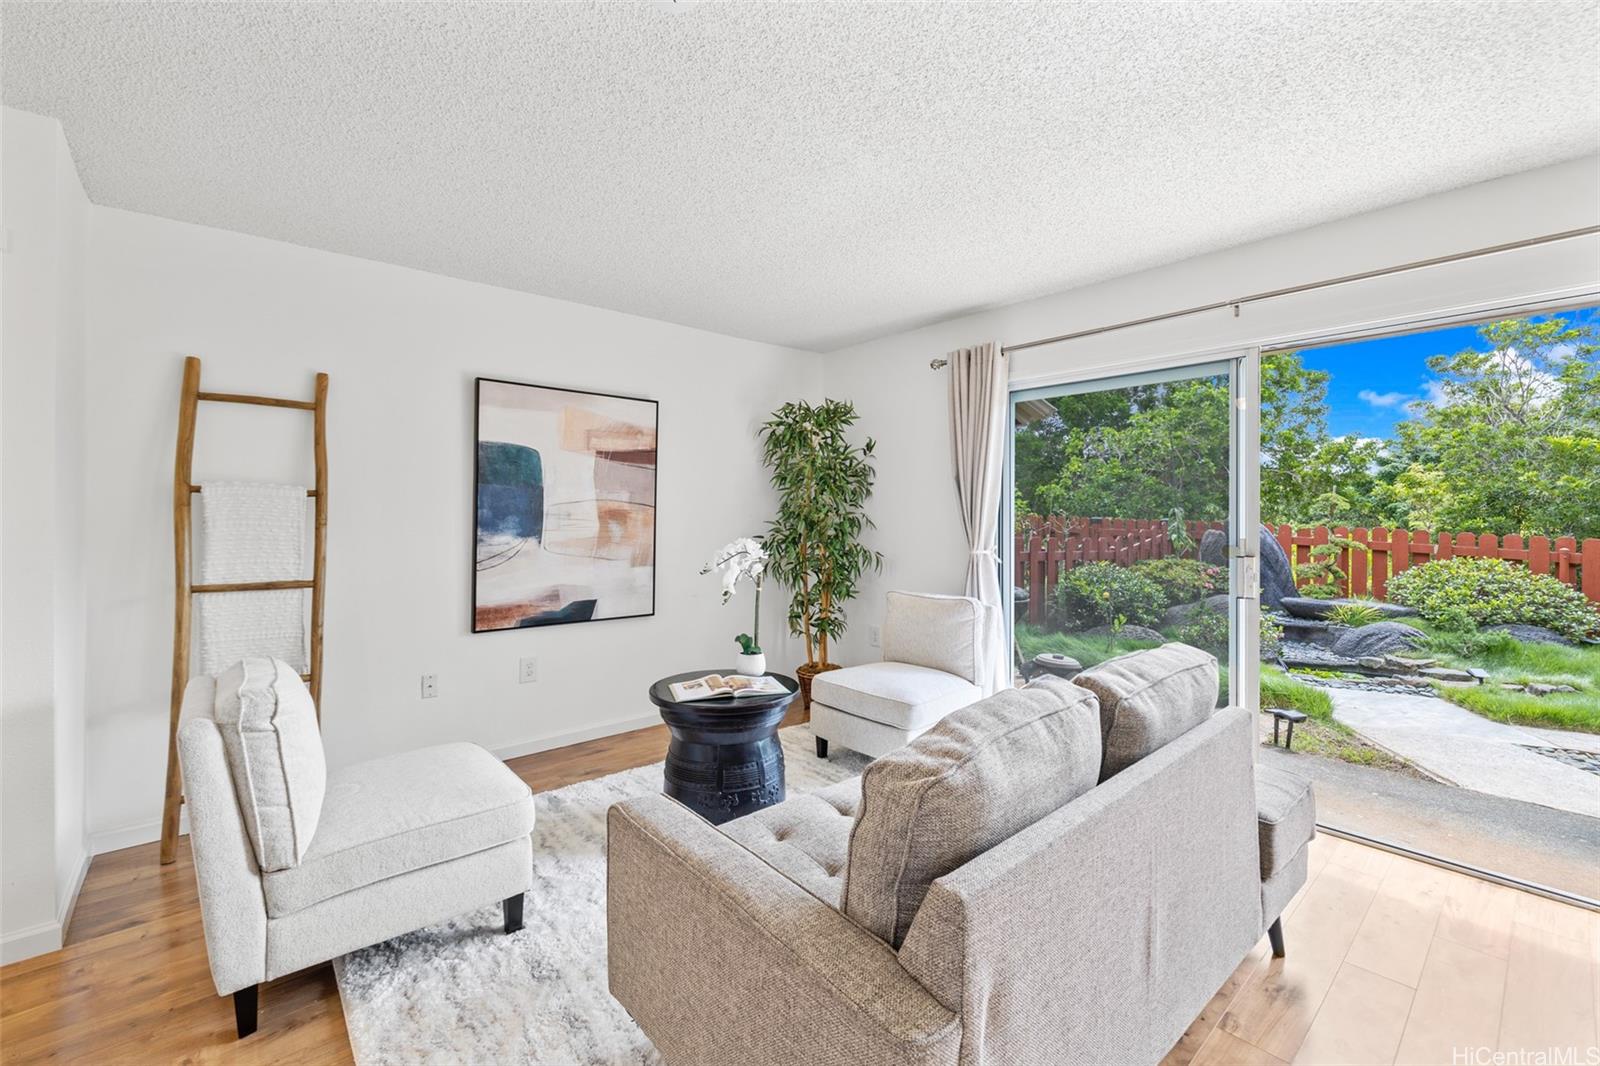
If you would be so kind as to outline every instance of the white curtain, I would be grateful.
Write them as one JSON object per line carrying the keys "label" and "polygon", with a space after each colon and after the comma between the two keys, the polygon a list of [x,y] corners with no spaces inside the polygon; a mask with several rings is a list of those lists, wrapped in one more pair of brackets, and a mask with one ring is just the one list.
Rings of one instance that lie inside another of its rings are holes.
{"label": "white curtain", "polygon": [[948,354],[950,378],[950,417],[953,466],[959,503],[969,546],[965,592],[985,604],[983,660],[990,666],[987,682],[981,686],[987,695],[1010,685],[1010,663],[1005,644],[1004,608],[998,577],[999,560],[997,549],[1004,461],[1008,383],[1004,357],[994,342],[958,350]]}

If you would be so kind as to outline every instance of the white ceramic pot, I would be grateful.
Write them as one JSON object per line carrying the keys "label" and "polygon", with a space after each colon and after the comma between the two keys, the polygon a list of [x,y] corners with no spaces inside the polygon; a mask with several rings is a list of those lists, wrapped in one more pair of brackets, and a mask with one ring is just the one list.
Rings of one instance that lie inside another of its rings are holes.
{"label": "white ceramic pot", "polygon": [[766,673],[766,662],[764,653],[750,654],[741,654],[736,654],[736,668],[739,675],[758,676]]}

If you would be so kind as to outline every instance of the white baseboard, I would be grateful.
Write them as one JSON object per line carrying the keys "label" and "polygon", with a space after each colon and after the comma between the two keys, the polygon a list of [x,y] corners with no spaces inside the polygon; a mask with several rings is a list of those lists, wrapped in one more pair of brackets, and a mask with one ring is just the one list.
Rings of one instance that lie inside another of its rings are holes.
{"label": "white baseboard", "polygon": [[492,749],[492,754],[503,760],[550,750],[574,744],[661,724],[660,714],[649,714],[616,721],[527,742]]}
{"label": "white baseboard", "polygon": [[19,930],[0,938],[0,964],[8,964],[61,949],[62,944],[62,924],[57,921],[49,921]]}
{"label": "white baseboard", "polygon": [[71,884],[58,902],[56,918],[0,937],[0,966],[59,950],[64,944],[64,935],[92,860],[92,854],[85,850],[75,871]]}
{"label": "white baseboard", "polygon": [[[89,850],[93,856],[158,841],[161,835],[160,819],[90,833],[89,838]],[[186,835],[188,831],[187,811],[180,813],[179,836]]]}
{"label": "white baseboard", "polygon": [[94,854],[86,845],[68,890],[61,899],[58,907],[57,922],[63,937],[70,924],[73,913],[92,861]]}

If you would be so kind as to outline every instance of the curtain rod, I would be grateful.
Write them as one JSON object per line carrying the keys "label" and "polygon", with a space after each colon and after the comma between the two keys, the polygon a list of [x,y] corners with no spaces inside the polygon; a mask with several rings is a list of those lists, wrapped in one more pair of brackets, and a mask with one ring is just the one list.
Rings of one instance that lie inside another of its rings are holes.
{"label": "curtain rod", "polygon": [[[1542,245],[1600,233],[1600,224],[1560,232],[1447,255],[1438,256],[1313,282],[1255,293],[1234,298],[1002,347],[1001,352],[1005,354],[1143,325],[1190,316],[1231,307],[1237,317],[1242,306],[1246,304],[1324,288]],[[935,359],[930,364],[935,370],[944,365],[947,360]]]}

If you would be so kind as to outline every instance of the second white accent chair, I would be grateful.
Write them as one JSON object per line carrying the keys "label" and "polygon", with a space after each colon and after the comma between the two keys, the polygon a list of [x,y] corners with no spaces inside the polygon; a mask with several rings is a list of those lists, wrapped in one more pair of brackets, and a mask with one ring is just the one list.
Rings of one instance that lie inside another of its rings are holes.
{"label": "second white accent chair", "polygon": [[982,699],[982,647],[991,609],[972,597],[894,592],[888,593],[881,637],[883,661],[816,674],[811,686],[811,723],[819,757],[826,757],[831,743],[877,758],[903,746],[948,715]]}

